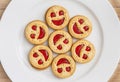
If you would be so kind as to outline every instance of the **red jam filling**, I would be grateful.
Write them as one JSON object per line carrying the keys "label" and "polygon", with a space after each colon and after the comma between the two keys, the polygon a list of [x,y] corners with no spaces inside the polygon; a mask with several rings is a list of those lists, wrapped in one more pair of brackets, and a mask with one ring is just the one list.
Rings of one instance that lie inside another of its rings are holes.
{"label": "red jam filling", "polygon": [[70,63],[66,58],[62,58],[57,62],[57,66],[58,66],[65,63],[66,64],[70,64]]}
{"label": "red jam filling", "polygon": [[34,53],[33,56],[35,58],[37,58],[39,55],[36,53]]}
{"label": "red jam filling", "polygon": [[35,39],[35,34],[31,34],[30,37],[33,39]]}
{"label": "red jam filling", "polygon": [[63,24],[65,19],[64,17],[63,19],[57,20],[52,20],[53,24],[57,26],[59,26]]}
{"label": "red jam filling", "polygon": [[69,42],[68,39],[65,39],[63,42],[66,44],[70,43]]}
{"label": "red jam filling", "polygon": [[59,12],[60,17],[62,15],[64,15],[64,11],[62,10],[60,11]]}
{"label": "red jam filling", "polygon": [[34,25],[32,26],[32,30],[36,31],[37,27],[38,26]]}
{"label": "red jam filling", "polygon": [[89,27],[88,26],[84,26],[84,30],[87,31],[89,30]]}
{"label": "red jam filling", "polygon": [[62,73],[63,69],[61,68],[59,68],[57,69],[58,73]]}
{"label": "red jam filling", "polygon": [[49,56],[47,51],[45,50],[39,50],[43,55],[45,59],[45,61],[47,61]]}
{"label": "red jam filling", "polygon": [[69,72],[71,71],[71,67],[66,67],[66,71]]}
{"label": "red jam filling", "polygon": [[89,58],[88,57],[85,53],[82,58],[85,59]]}
{"label": "red jam filling", "polygon": [[88,45],[86,48],[86,51],[90,51],[91,49]]}
{"label": "red jam filling", "polygon": [[63,37],[65,37],[63,35],[59,34],[58,34],[54,37],[53,41],[55,45],[57,41]]}
{"label": "red jam filling", "polygon": [[40,28],[40,35],[39,33],[38,39],[42,39],[45,35],[45,31],[41,26]]}
{"label": "red jam filling", "polygon": [[78,22],[81,24],[85,23],[84,22],[83,18],[82,20],[81,18]]}
{"label": "red jam filling", "polygon": [[56,15],[53,11],[51,14],[51,17],[56,17]]}
{"label": "red jam filling", "polygon": [[77,55],[80,57],[80,54],[81,50],[84,46],[84,44],[77,46],[75,50]]}
{"label": "red jam filling", "polygon": [[83,32],[81,32],[78,28],[76,22],[73,26],[73,29],[75,33],[79,34],[83,34]]}
{"label": "red jam filling", "polygon": [[38,62],[39,65],[43,64],[43,61],[40,59]]}
{"label": "red jam filling", "polygon": [[62,49],[62,45],[57,46],[58,49],[61,50]]}

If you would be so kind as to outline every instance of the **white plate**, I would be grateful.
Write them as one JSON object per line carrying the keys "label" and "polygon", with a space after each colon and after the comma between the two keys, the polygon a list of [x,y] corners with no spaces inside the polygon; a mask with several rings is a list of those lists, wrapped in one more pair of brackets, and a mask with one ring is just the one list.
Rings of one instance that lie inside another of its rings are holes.
{"label": "white plate", "polygon": [[[15,0],[10,3],[10,4],[6,10],[2,18],[0,26],[0,54],[1,62],[6,72],[13,82],[65,82],[107,82],[107,81],[110,77],[115,69],[119,60],[120,48],[120,37],[119,39],[120,31],[120,26],[118,18],[108,1],[104,0],[52,0]],[[83,64],[77,64],[77,68],[75,73],[72,77],[65,79],[59,79],[54,76],[51,71],[50,67],[47,69],[43,71],[39,71],[31,67],[31,66],[28,61],[28,54],[29,50],[34,46],[30,44],[29,44],[25,38],[24,35],[24,30],[27,23],[33,20],[37,19],[45,21],[44,20],[44,16],[47,9],[53,5],[61,5],[65,7],[69,12],[71,17],[72,17],[79,14],[87,16],[92,22],[93,24],[93,29],[92,33],[87,39],[93,43],[94,43],[96,50],[96,55],[94,59],[90,63],[82,65]]]}

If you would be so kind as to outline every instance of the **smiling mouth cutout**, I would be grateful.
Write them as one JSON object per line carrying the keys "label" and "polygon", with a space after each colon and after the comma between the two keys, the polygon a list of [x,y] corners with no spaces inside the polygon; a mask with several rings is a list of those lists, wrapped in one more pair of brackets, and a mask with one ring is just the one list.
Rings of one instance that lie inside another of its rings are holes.
{"label": "smiling mouth cutout", "polygon": [[59,20],[52,20],[52,23],[57,26],[59,26],[63,24],[65,19],[66,18],[63,18]]}
{"label": "smiling mouth cutout", "polygon": [[79,28],[76,23],[73,25],[73,31],[77,34],[83,34],[83,33]]}

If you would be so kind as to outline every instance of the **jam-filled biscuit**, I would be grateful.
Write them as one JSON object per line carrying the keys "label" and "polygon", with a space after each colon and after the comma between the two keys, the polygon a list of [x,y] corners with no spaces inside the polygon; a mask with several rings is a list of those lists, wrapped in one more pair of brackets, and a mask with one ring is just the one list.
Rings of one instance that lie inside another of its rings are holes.
{"label": "jam-filled biscuit", "polygon": [[33,47],[29,54],[29,60],[32,66],[38,69],[44,69],[48,67],[49,67],[49,66],[51,63],[53,59],[52,51],[47,47],[42,45],[37,45],[39,46],[35,46],[34,49]]}
{"label": "jam-filled biscuit", "polygon": [[55,75],[60,78],[66,78],[71,76],[72,74],[73,76],[73,72],[74,73],[76,69],[76,65],[73,59],[71,59],[73,58],[65,54],[60,54],[62,55],[58,55],[53,61],[52,66],[52,70]]}
{"label": "jam-filled biscuit", "polygon": [[95,55],[95,50],[94,45],[90,42],[86,40],[80,40],[78,41],[73,45],[71,51],[72,49],[72,57],[75,58],[73,59],[79,63],[87,63],[91,61],[93,59]]}
{"label": "jam-filled biscuit", "polygon": [[60,30],[54,32],[50,35],[49,40],[49,47],[56,53],[64,53],[70,50],[70,49],[72,45],[72,38],[67,32]]}
{"label": "jam-filled biscuit", "polygon": [[47,10],[46,15],[46,21],[49,26],[54,29],[58,29],[56,30],[61,29],[67,26],[68,23],[70,18],[67,10],[61,6],[56,5],[51,7]]}
{"label": "jam-filled biscuit", "polygon": [[79,15],[74,17],[70,20],[69,26],[68,26],[70,34],[75,38],[77,38],[81,39],[86,38],[89,34],[90,36],[90,34],[92,30],[92,24],[88,18],[84,16]]}
{"label": "jam-filled biscuit", "polygon": [[47,40],[48,38],[48,27],[44,24],[46,23],[44,23],[39,20],[37,20],[30,22],[26,27],[25,31],[25,35],[28,41],[33,44],[41,44]]}

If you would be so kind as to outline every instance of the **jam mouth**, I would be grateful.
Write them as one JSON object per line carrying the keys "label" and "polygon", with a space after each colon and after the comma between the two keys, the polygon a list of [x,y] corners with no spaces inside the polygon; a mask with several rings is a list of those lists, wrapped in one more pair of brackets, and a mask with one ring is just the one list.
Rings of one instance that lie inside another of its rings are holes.
{"label": "jam mouth", "polygon": [[77,46],[75,52],[76,52],[76,56],[77,54],[80,58],[80,53],[82,49],[84,46],[84,44],[79,45]]}
{"label": "jam mouth", "polygon": [[66,58],[62,58],[57,62],[57,66],[58,66],[62,64],[70,64],[70,63]]}
{"label": "jam mouth", "polygon": [[57,26],[59,26],[63,24],[65,19],[66,18],[63,18],[59,20],[52,20],[53,24]]}
{"label": "jam mouth", "polygon": [[78,27],[76,23],[73,25],[73,31],[77,34],[83,34],[83,33]]}
{"label": "jam mouth", "polygon": [[45,50],[39,50],[39,52],[41,52],[45,59],[45,61],[47,61],[49,57],[48,52]]}
{"label": "jam mouth", "polygon": [[40,39],[44,38],[45,34],[45,30],[41,27],[40,28],[40,33],[38,37],[38,39]]}
{"label": "jam mouth", "polygon": [[65,36],[64,35],[58,34],[54,37],[53,42],[54,42],[54,46],[60,38],[61,40],[61,38]]}

